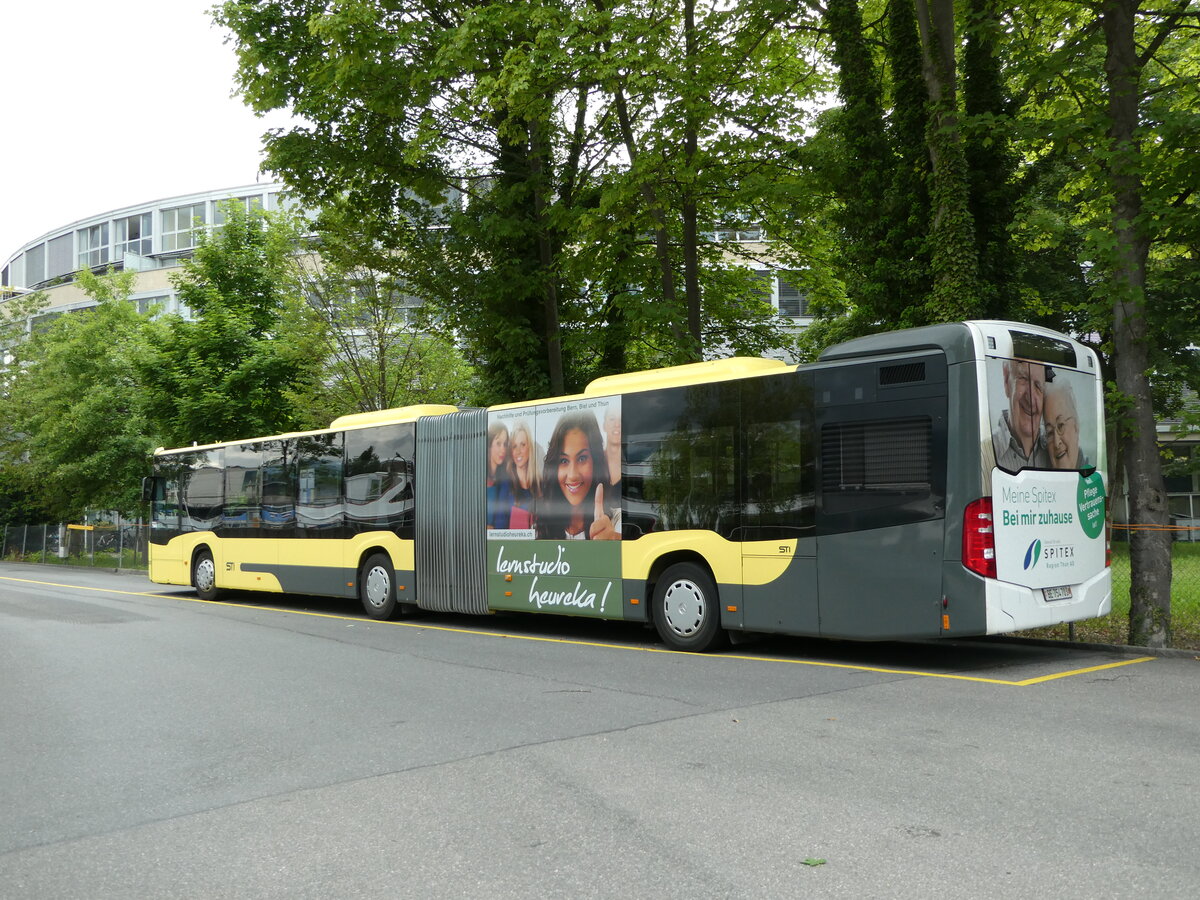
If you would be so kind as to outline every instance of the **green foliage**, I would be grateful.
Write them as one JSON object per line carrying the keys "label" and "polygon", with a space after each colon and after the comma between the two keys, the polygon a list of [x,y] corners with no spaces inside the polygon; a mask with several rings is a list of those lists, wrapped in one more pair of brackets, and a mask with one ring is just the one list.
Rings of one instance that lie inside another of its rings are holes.
{"label": "green foliage", "polygon": [[328,421],[352,411],[371,411],[421,403],[445,403],[474,406],[478,388],[474,373],[448,336],[442,333],[431,309],[422,307],[403,278],[372,267],[405,268],[395,253],[377,254],[353,221],[339,217],[337,207],[323,213],[321,257],[307,256],[297,259],[292,275],[312,310],[326,361],[325,373],[307,403],[319,421]]}
{"label": "green foliage", "polygon": [[[227,2],[216,17],[236,35],[241,93],[258,110],[288,107],[308,124],[269,136],[268,163],[306,203],[351,215],[384,257],[370,265],[397,277],[454,331],[481,379],[481,400],[512,400],[579,388],[596,374],[643,360],[670,362],[695,356],[696,329],[707,352],[721,352],[762,328],[750,322],[754,293],[713,293],[742,286],[718,271],[729,260],[701,233],[734,214],[755,221],[789,219],[781,189],[802,114],[796,98],[823,85],[788,29],[803,16],[794,5],[765,0],[696,9],[690,28],[685,4],[660,0],[544,0],[526,4],[481,0],[451,7],[420,2],[327,4],[309,0],[252,4]],[[786,340],[777,328],[767,343]]]}
{"label": "green foliage", "polygon": [[27,322],[41,312],[49,302],[44,292],[32,292],[27,294],[8,298],[0,302],[0,385],[7,374],[7,370],[11,363],[4,351],[15,347],[27,338]]}
{"label": "green foliage", "polygon": [[143,411],[134,362],[144,351],[147,322],[128,301],[133,273],[112,273],[99,277],[86,270],[77,275],[80,285],[99,305],[61,316],[14,349],[15,367],[0,414],[0,493],[9,494],[5,519],[36,521],[35,514],[60,522],[79,517],[86,508],[114,509],[128,514],[137,512],[141,476],[146,475],[148,455],[154,444]]}
{"label": "green foliage", "polygon": [[317,424],[301,402],[319,379],[322,358],[311,318],[289,275],[292,254],[300,248],[295,225],[277,215],[250,211],[233,201],[225,207],[225,224],[211,234],[199,233],[196,251],[175,281],[180,300],[192,310],[196,318],[167,317],[153,330],[148,351],[138,358],[138,371],[147,388],[147,416],[168,446],[224,440],[303,429]]}

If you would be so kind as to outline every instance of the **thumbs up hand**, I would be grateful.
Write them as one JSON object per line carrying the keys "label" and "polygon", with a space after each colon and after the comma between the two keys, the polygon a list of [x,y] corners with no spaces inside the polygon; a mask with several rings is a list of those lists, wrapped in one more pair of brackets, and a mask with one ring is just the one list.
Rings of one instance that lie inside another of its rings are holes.
{"label": "thumbs up hand", "polygon": [[604,484],[599,484],[596,489],[595,498],[594,519],[589,530],[589,540],[618,540],[620,536],[617,535],[612,521],[604,507]]}

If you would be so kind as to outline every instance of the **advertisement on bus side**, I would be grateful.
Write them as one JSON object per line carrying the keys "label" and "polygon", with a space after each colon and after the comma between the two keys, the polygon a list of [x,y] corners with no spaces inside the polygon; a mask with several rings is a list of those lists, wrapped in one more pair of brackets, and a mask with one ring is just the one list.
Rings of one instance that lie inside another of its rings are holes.
{"label": "advertisement on bus side", "polygon": [[492,608],[555,612],[617,619],[621,614],[619,542],[622,528],[621,465],[621,398],[590,398],[489,412],[486,451],[486,522],[489,564],[489,603]]}

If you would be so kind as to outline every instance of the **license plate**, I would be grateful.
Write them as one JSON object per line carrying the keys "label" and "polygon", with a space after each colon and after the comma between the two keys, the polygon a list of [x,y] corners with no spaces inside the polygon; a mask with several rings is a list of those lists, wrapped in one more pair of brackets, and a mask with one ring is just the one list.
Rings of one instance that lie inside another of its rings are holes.
{"label": "license plate", "polygon": [[1043,588],[1044,599],[1047,601],[1054,601],[1072,598],[1072,590],[1070,586],[1061,586],[1057,587]]}

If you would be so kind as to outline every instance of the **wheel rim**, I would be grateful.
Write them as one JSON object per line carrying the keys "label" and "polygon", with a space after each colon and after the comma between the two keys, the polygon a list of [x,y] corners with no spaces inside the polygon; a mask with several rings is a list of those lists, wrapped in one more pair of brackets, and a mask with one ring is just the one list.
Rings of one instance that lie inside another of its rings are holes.
{"label": "wheel rim", "polygon": [[375,566],[368,570],[364,583],[365,591],[365,600],[372,608],[379,609],[384,608],[390,593],[390,575],[383,566]]}
{"label": "wheel rim", "polygon": [[664,593],[663,604],[663,611],[666,624],[672,632],[682,637],[690,636],[700,629],[704,621],[707,607],[704,593],[696,583],[686,579],[682,579],[672,583]]}
{"label": "wheel rim", "polygon": [[195,587],[202,592],[207,592],[212,590],[215,584],[215,565],[213,560],[209,557],[204,557],[198,561],[196,565],[194,578],[195,582]]}

